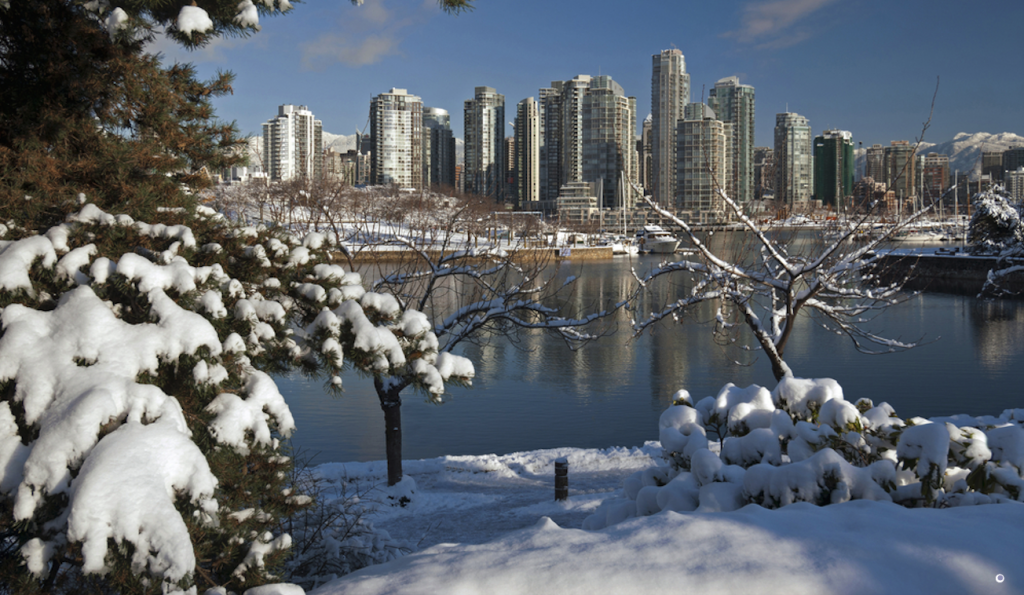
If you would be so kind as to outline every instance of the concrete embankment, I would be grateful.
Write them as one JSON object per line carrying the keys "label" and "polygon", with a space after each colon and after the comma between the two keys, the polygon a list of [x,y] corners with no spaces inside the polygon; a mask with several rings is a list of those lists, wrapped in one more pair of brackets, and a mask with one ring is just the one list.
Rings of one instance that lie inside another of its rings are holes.
{"label": "concrete embankment", "polygon": [[[880,275],[884,283],[906,279],[905,288],[911,290],[932,291],[965,295],[977,295],[984,285],[990,271],[1002,269],[1012,266],[1024,266],[1024,259],[1010,259],[1002,260],[992,257],[977,257],[954,251],[938,251],[934,253],[911,254],[898,252],[879,256]],[[1007,275],[1000,283],[1001,287],[1020,295],[1024,295],[1024,271],[1017,271]]]}
{"label": "concrete embankment", "polygon": [[[613,256],[611,247],[586,247],[541,248],[533,248],[517,249],[514,259],[532,262],[543,261],[576,260],[592,260],[609,259]],[[411,250],[376,250],[369,248],[354,252],[352,260],[356,263],[383,262],[390,263],[411,262],[417,259],[417,255]],[[422,251],[432,260],[436,261],[442,255],[442,251],[433,250]]]}

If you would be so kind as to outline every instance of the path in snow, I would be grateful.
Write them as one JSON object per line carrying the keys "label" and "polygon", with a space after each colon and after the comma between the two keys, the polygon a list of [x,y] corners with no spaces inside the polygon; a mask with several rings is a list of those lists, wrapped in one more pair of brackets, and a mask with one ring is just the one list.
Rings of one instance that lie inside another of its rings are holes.
{"label": "path in snow", "polygon": [[[381,506],[370,518],[376,528],[388,531],[392,538],[414,544],[418,550],[441,543],[481,544],[518,529],[534,526],[541,517],[548,516],[562,528],[579,528],[585,518],[605,499],[621,488],[622,480],[634,471],[654,465],[659,449],[650,443],[643,448],[592,450],[565,448],[500,455],[439,457],[435,459],[404,462],[405,475],[415,481],[417,488],[407,506]],[[387,468],[383,461],[368,463],[328,463],[316,468],[331,483],[345,477],[364,489],[369,485],[383,486]],[[554,460],[565,456],[569,462],[569,501],[554,501]],[[379,486],[368,493],[363,501],[386,501],[388,490]],[[390,490],[397,497],[403,493],[400,487]]]}

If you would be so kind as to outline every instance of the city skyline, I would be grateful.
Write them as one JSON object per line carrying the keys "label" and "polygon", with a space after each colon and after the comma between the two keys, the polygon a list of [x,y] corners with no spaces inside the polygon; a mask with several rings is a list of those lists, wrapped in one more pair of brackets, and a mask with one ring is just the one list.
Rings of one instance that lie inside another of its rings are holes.
{"label": "city skyline", "polygon": [[[190,53],[162,41],[153,46],[170,60],[192,61],[204,78],[226,68],[236,72],[235,94],[215,101],[219,117],[237,122],[241,132],[258,134],[261,125],[279,104],[305,104],[323,121],[325,133],[346,134],[368,130],[369,99],[394,87],[407,88],[427,105],[457,114],[478,85],[494,87],[513,106],[556,80],[569,80],[579,74],[612,76],[637,103],[637,131],[651,109],[650,56],[674,47],[683,52],[691,79],[691,102],[705,101],[717,81],[730,75],[757,89],[756,146],[772,146],[775,114],[790,111],[807,116],[816,134],[830,128],[849,130],[865,146],[921,136],[938,76],[942,78],[927,141],[945,141],[959,132],[1024,132],[1024,112],[1018,105],[1024,93],[1024,77],[1014,76],[1009,65],[1021,46],[1013,28],[1024,18],[1024,5],[1007,0],[985,2],[970,12],[954,1],[846,4],[835,0],[784,0],[760,3],[737,2],[688,8],[649,0],[635,0],[631,3],[571,0],[552,4],[535,0],[500,3],[478,0],[476,10],[457,16],[444,15],[433,1],[368,0],[362,7],[345,2],[299,4],[289,15],[261,20],[263,30],[248,38],[218,40],[204,50]],[[452,121],[453,135],[464,138],[461,117]]]}

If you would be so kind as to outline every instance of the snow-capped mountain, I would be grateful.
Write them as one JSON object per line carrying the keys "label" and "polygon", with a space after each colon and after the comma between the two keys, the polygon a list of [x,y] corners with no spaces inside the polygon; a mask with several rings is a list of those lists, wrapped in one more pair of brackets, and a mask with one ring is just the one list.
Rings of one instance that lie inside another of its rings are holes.
{"label": "snow-capped mountain", "polygon": [[322,134],[323,148],[330,149],[342,153],[355,149],[357,144],[357,134],[347,135],[338,135],[329,133],[325,131]]}
{"label": "snow-capped mountain", "polygon": [[[356,148],[357,138],[357,134],[347,135],[338,135],[323,131],[322,136],[323,148],[332,150],[343,153]],[[460,164],[464,162],[464,140],[460,138],[456,138],[456,162]]]}
{"label": "snow-capped mountain", "polygon": [[[1013,146],[1024,146],[1024,137],[1013,133],[1006,132],[994,134],[985,132],[973,133],[962,132],[955,135],[953,139],[939,143],[922,142],[918,150],[918,155],[926,155],[933,152],[948,155],[950,159],[950,171],[969,172],[972,179],[977,179],[981,172],[981,157],[983,152],[1002,152]],[[865,149],[857,149],[856,154],[856,169],[858,173],[863,172]]]}
{"label": "snow-capped mountain", "polygon": [[992,134],[982,132],[971,134],[962,132],[955,135],[952,140],[936,144],[923,143],[917,154],[925,155],[932,152],[948,155],[950,159],[950,171],[971,172],[971,178],[977,178],[981,172],[981,160],[982,152],[1002,152],[1013,146],[1024,146],[1024,137],[1008,132]]}

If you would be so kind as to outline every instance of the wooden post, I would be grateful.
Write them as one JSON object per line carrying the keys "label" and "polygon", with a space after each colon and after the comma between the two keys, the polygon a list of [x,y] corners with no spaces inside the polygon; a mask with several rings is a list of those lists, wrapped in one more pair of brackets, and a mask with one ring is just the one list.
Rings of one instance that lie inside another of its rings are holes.
{"label": "wooden post", "polygon": [[566,457],[561,457],[555,460],[555,501],[565,501],[568,497],[568,462]]}

